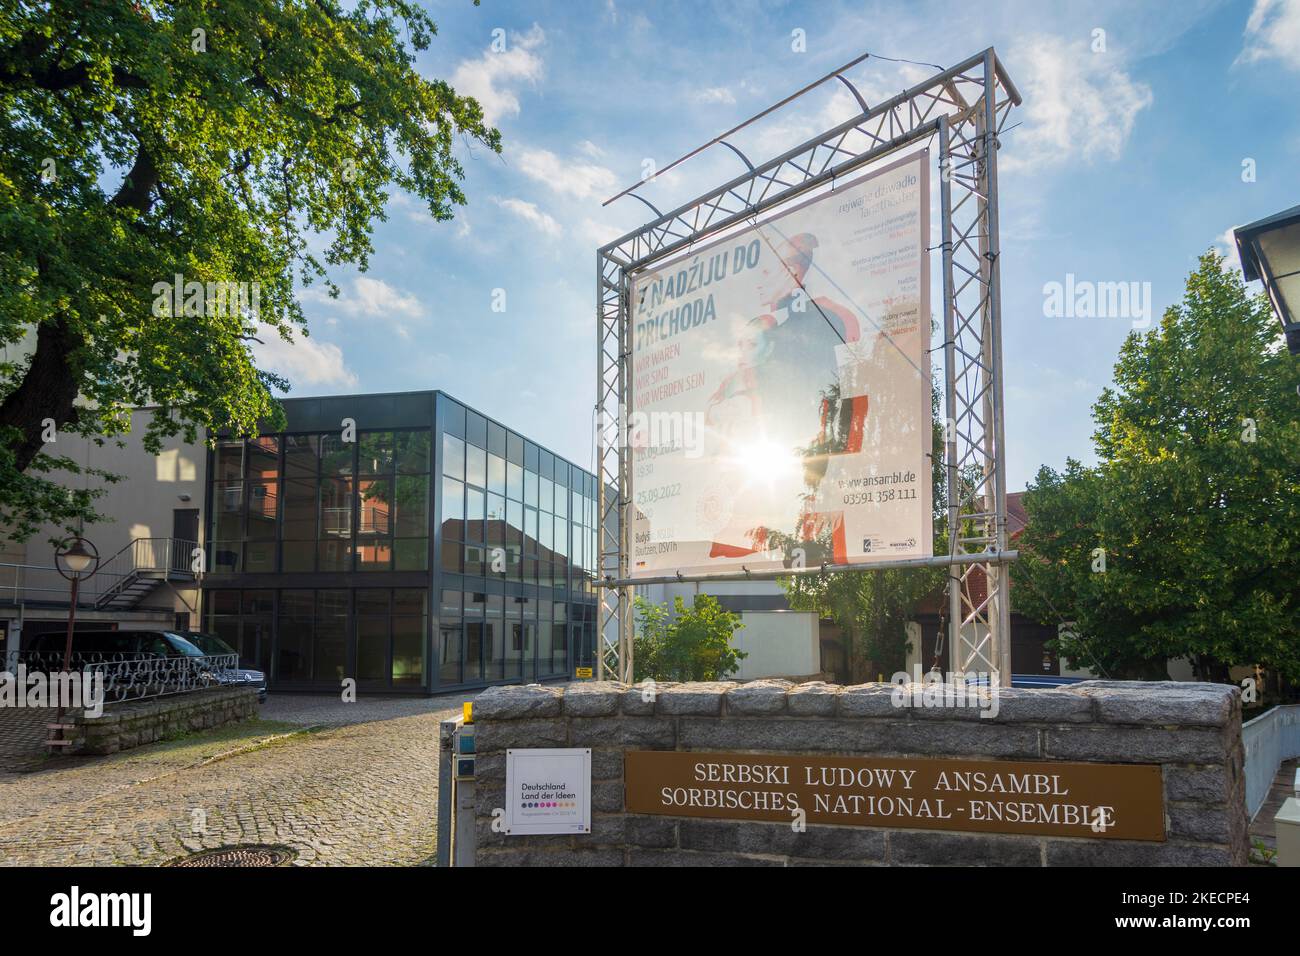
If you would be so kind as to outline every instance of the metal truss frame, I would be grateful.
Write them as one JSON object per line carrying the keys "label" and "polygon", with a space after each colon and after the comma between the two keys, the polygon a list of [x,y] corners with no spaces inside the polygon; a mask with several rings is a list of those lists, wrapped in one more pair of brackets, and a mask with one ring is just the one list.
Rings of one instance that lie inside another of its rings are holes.
{"label": "metal truss frame", "polygon": [[[869,107],[844,76],[832,74],[851,89],[863,110],[858,116],[756,167],[725,139],[747,168],[744,174],[664,215],[650,205],[657,218],[597,250],[597,452],[600,602],[597,655],[599,678],[633,681],[632,581],[629,568],[633,485],[626,427],[632,392],[630,279],[653,262],[717,233],[753,220],[759,214],[911,145],[938,138],[941,176],[943,305],[949,553],[927,562],[949,567],[948,626],[956,670],[999,673],[1002,683],[1010,683],[1007,562],[1015,556],[1007,548],[996,151],[1009,111],[1022,100],[991,47],[877,105]],[[871,571],[888,565],[871,563],[854,569]]]}

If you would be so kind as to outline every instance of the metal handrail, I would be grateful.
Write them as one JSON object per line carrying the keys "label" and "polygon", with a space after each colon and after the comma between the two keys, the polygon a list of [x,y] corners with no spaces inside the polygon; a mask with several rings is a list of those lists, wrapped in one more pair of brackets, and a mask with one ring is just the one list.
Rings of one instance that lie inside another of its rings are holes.
{"label": "metal handrail", "polygon": [[105,703],[117,703],[178,694],[238,683],[238,654],[223,654],[200,657],[143,657],[89,664],[82,671],[93,687],[102,676]]}
{"label": "metal handrail", "polygon": [[[208,655],[200,657],[168,657],[117,652],[73,652],[70,670],[81,673],[91,687],[102,678],[105,704],[140,700],[241,683],[237,654]],[[63,654],[22,651],[17,656],[16,665],[22,665],[28,673],[56,674],[63,670]]]}
{"label": "metal handrail", "polygon": [[[101,564],[93,576],[83,582],[81,589],[82,600],[92,606],[119,590],[135,576],[141,573],[194,574],[192,562],[197,542],[184,539],[148,537],[134,539]],[[9,596],[13,604],[39,600],[54,603],[66,600],[69,590],[67,581],[56,566],[0,562],[0,596]]]}

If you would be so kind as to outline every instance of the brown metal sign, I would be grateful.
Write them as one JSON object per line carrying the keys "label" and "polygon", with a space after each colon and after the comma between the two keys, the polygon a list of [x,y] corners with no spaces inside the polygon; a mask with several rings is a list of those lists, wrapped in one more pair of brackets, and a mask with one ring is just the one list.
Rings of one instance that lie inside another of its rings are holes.
{"label": "brown metal sign", "polygon": [[625,803],[627,812],[677,816],[790,822],[802,819],[806,823],[1026,834],[1109,839],[1165,841],[1161,767],[1153,765],[721,753],[628,751],[625,756]]}

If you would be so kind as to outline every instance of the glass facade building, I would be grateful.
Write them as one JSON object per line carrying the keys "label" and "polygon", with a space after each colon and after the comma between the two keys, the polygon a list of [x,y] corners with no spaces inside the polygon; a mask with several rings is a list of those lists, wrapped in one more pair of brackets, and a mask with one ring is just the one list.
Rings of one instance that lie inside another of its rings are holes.
{"label": "glass facade building", "polygon": [[424,693],[571,676],[575,667],[593,665],[596,627],[596,483],[593,475],[440,392],[282,400],[288,422],[284,431],[248,440],[218,438],[208,464],[203,626],[237,648],[245,664],[266,671],[273,689],[338,691],[345,678],[356,678],[358,691]]}

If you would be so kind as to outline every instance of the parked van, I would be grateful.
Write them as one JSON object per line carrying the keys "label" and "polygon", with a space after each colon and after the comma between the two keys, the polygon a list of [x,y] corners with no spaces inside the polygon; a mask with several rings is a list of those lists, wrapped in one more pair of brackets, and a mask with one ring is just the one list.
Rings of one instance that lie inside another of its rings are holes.
{"label": "parked van", "polygon": [[[204,652],[193,643],[180,635],[167,630],[139,630],[130,629],[113,631],[74,631],[72,649],[73,657],[84,662],[88,660],[120,660],[148,657],[204,657]],[[50,632],[38,636],[29,650],[43,657],[62,657],[66,647],[66,633]]]}

